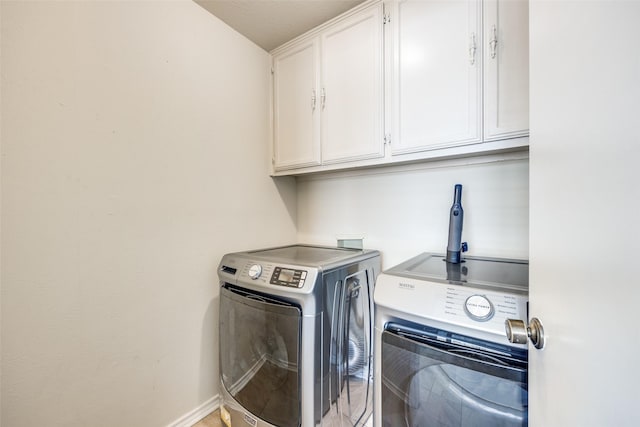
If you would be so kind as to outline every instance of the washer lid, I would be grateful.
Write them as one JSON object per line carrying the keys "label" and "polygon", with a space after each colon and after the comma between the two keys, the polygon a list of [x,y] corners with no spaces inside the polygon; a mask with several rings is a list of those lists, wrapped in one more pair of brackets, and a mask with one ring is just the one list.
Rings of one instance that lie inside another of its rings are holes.
{"label": "washer lid", "polygon": [[454,264],[446,262],[444,255],[424,253],[386,271],[384,273],[424,280],[436,281],[443,283],[451,283],[484,288],[488,287],[509,290],[528,291],[528,261],[507,259],[471,257],[465,257],[462,263]]}

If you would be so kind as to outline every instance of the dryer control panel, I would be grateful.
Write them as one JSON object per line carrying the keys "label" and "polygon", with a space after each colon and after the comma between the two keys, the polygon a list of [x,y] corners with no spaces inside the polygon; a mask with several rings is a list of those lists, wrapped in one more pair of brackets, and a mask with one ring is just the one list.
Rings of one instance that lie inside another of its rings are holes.
{"label": "dryer control panel", "polygon": [[[268,286],[266,287],[281,286],[302,290],[307,289],[314,284],[317,276],[317,269],[297,265],[277,264],[269,263],[259,260],[235,260],[231,258],[227,258],[224,265],[221,266],[220,272],[225,275],[231,275],[235,277],[235,281],[226,279],[229,282],[235,284],[243,283],[247,285]],[[236,267],[240,264],[240,268]]]}
{"label": "dryer control panel", "polygon": [[270,284],[282,286],[286,286],[300,288],[304,286],[305,281],[307,277],[307,271],[303,270],[287,268],[276,266],[274,270],[270,280]]}

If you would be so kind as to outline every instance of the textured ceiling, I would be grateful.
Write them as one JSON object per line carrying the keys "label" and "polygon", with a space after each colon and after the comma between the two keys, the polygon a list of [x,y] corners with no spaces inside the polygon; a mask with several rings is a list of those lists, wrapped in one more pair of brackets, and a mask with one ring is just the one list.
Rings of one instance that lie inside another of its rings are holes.
{"label": "textured ceiling", "polygon": [[271,50],[322,23],[350,9],[364,0],[193,0],[198,4],[211,13],[267,51]]}

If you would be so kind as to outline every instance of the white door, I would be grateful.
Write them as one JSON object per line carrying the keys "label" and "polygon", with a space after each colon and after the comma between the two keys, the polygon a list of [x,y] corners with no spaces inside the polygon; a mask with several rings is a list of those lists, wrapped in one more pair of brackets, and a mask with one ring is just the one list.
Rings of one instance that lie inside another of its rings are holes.
{"label": "white door", "polygon": [[382,4],[378,4],[359,13],[336,25],[322,34],[322,84],[321,93],[322,123],[322,164],[384,156],[383,146],[384,140],[382,121],[383,102],[382,95],[383,86],[382,79],[383,62],[382,11]]}
{"label": "white door", "polygon": [[392,148],[394,154],[400,154],[466,144],[481,141],[481,104],[482,36],[480,29],[481,17],[480,3],[475,0],[407,0],[392,4],[396,9],[392,11],[392,24],[395,29],[392,47],[393,63],[393,125]]}
{"label": "white door", "polygon": [[320,164],[319,109],[319,96],[317,87],[318,51],[318,39],[310,39],[297,44],[283,52],[279,53],[273,57],[274,80],[274,170],[280,170]]}
{"label": "white door", "polygon": [[562,1],[532,0],[530,7],[531,116],[530,163],[530,315],[542,320],[548,340],[544,350],[530,350],[530,427],[576,426],[640,426],[640,277],[640,190],[637,173],[640,157],[640,1]]}

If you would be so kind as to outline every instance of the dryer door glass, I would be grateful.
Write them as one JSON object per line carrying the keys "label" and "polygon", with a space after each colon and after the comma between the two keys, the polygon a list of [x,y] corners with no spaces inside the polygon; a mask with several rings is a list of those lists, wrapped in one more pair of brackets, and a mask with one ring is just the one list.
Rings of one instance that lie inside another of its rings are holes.
{"label": "dryer door glass", "polygon": [[299,395],[300,377],[299,360],[300,350],[299,346],[301,319],[301,311],[299,307],[273,297],[251,292],[245,289],[226,285],[221,288],[220,319],[220,361],[222,382],[225,388],[247,411],[271,424],[286,427],[300,425],[300,400]]}

